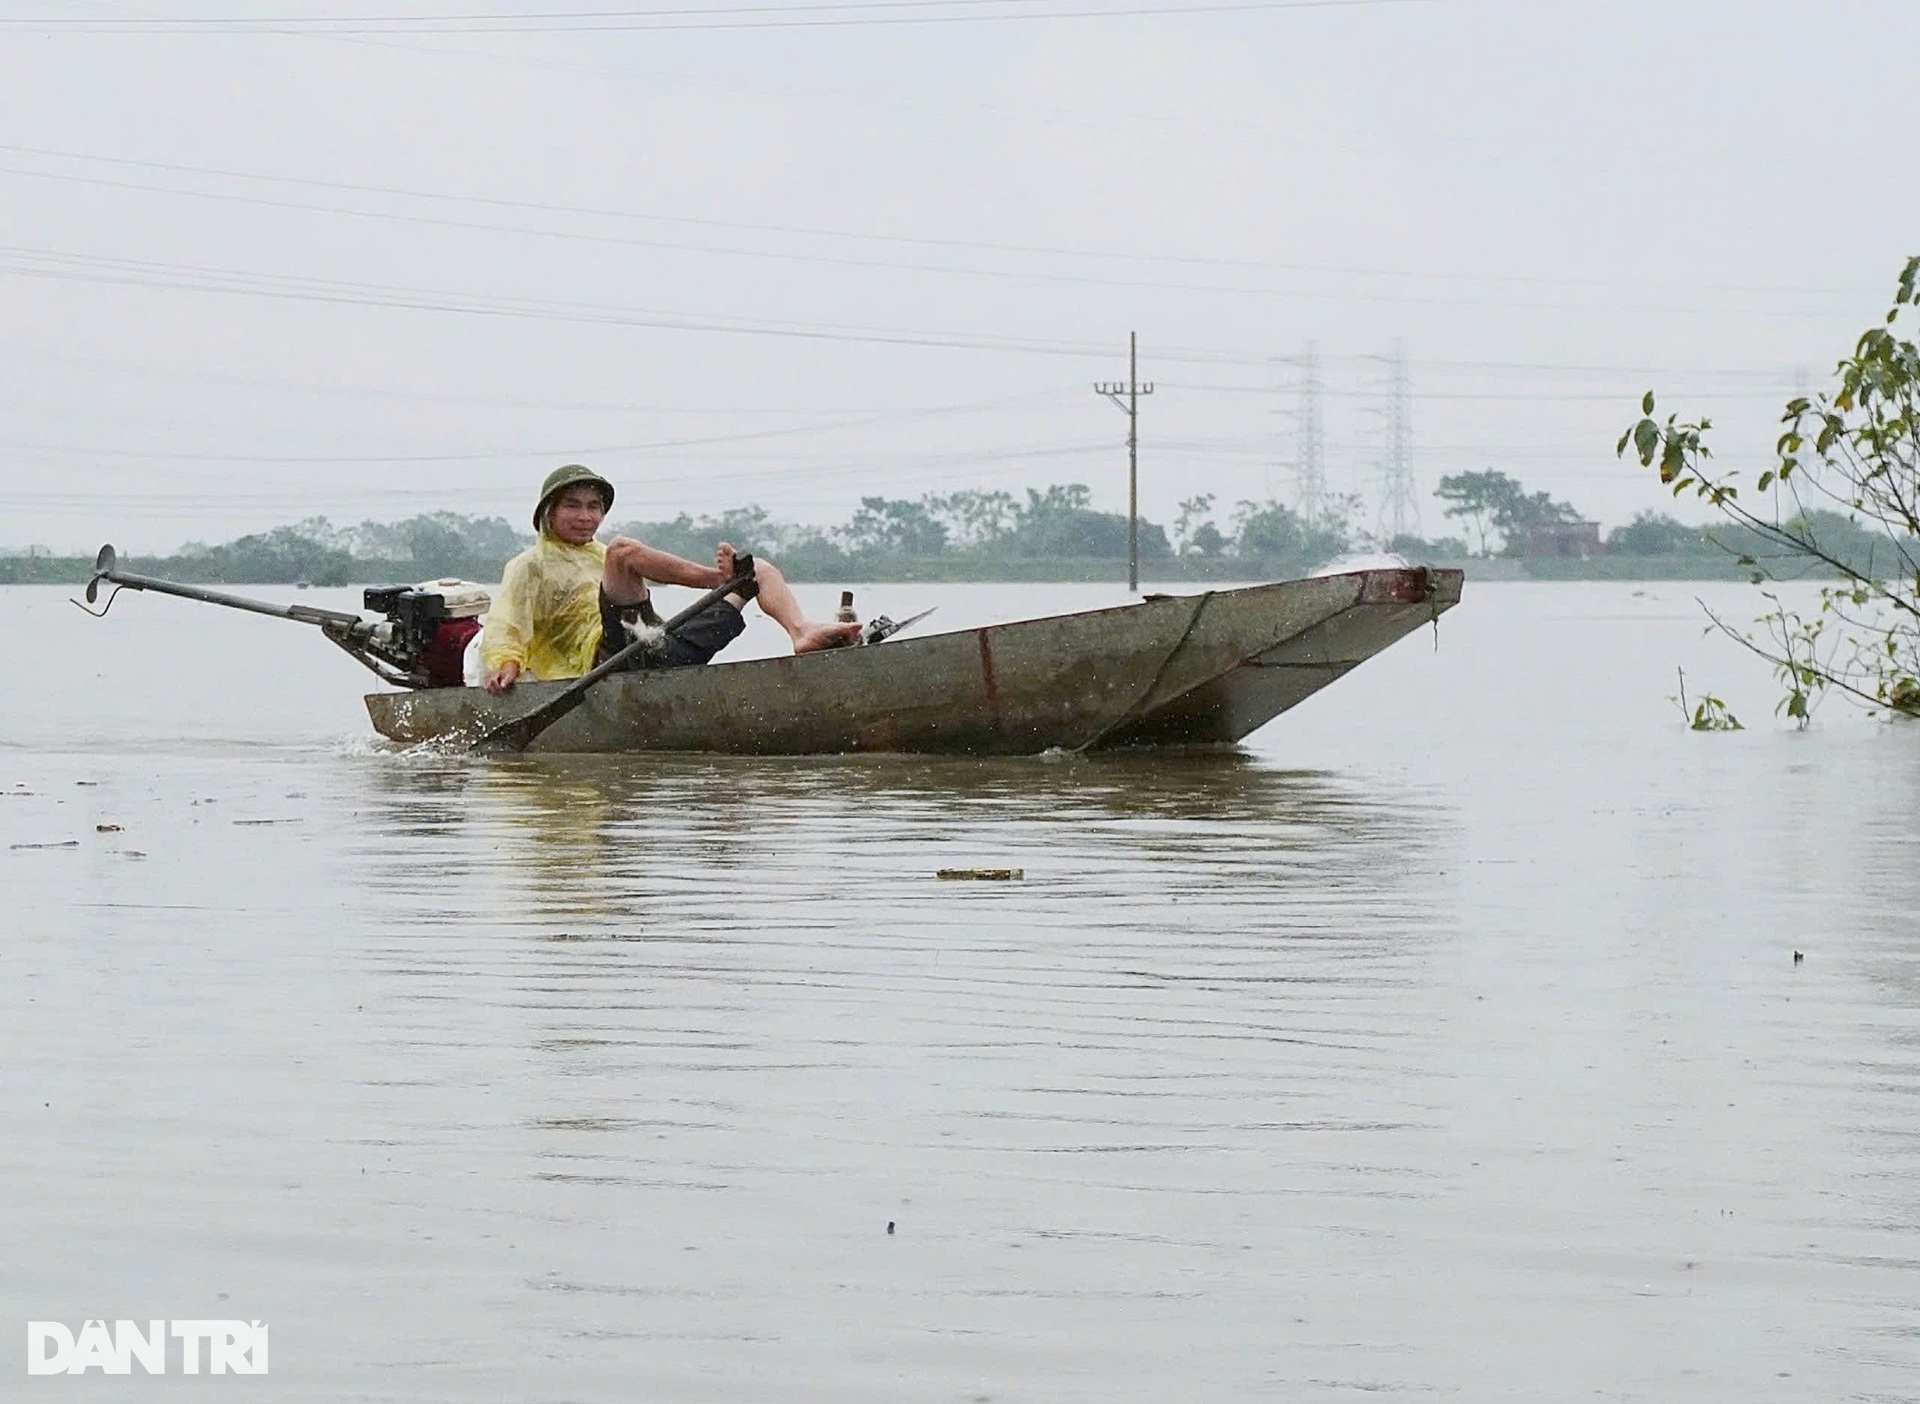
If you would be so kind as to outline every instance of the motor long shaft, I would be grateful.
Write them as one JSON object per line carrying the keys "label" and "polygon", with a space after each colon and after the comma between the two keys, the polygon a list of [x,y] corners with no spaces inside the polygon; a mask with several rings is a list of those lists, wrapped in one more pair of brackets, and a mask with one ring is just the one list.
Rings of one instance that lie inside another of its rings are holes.
{"label": "motor long shaft", "polygon": [[365,625],[361,615],[300,605],[281,605],[119,570],[113,548],[106,545],[99,554],[93,579],[87,585],[86,596],[90,603],[96,598],[99,583],[103,580],[121,587],[167,594],[187,599],[325,627],[356,628]]}

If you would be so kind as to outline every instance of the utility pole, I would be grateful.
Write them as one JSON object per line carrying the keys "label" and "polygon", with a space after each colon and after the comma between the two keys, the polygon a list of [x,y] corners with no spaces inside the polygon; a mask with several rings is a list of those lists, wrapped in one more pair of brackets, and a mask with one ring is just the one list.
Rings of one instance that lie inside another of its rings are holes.
{"label": "utility pole", "polygon": [[1139,398],[1153,393],[1153,385],[1140,383],[1137,373],[1137,333],[1129,333],[1129,379],[1126,383],[1096,382],[1094,388],[1096,393],[1107,398],[1128,415],[1129,487],[1128,535],[1128,584],[1130,592],[1138,594],[1138,436],[1137,427]]}

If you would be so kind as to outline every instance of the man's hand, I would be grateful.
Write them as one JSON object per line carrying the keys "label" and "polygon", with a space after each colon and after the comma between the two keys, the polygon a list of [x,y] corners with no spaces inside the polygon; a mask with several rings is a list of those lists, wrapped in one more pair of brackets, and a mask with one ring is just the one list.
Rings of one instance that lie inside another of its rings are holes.
{"label": "man's hand", "polygon": [[516,661],[509,661],[499,668],[488,671],[482,679],[482,686],[486,691],[497,695],[505,693],[514,686],[521,672],[521,665]]}

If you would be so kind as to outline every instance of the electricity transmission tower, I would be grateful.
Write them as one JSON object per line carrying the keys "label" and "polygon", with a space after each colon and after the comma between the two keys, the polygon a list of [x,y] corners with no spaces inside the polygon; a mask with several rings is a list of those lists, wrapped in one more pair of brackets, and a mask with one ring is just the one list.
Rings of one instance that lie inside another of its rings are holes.
{"label": "electricity transmission tower", "polygon": [[1388,546],[1398,537],[1418,534],[1421,528],[1412,464],[1412,442],[1410,416],[1410,383],[1404,339],[1396,339],[1388,356],[1374,359],[1384,360],[1387,370],[1384,407],[1373,412],[1385,419],[1379,464],[1381,494],[1378,524],[1383,546]]}
{"label": "electricity transmission tower", "polygon": [[1300,372],[1295,413],[1295,457],[1292,465],[1295,507],[1302,520],[1310,524],[1320,522],[1326,511],[1325,443],[1322,407],[1322,389],[1317,342],[1307,342],[1298,361]]}
{"label": "electricity transmission tower", "polygon": [[1096,382],[1093,388],[1096,393],[1110,400],[1128,416],[1129,491],[1128,496],[1128,585],[1130,592],[1138,593],[1138,400],[1153,393],[1152,383],[1141,384],[1137,374],[1137,333],[1129,333],[1129,378],[1127,382]]}

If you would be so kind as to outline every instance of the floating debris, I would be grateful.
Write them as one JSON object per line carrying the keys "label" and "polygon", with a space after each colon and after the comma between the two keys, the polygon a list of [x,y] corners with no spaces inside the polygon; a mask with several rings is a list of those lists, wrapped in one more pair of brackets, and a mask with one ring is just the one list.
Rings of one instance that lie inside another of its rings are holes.
{"label": "floating debris", "polygon": [[68,841],[37,843],[16,843],[9,846],[14,850],[44,850],[78,848],[79,840],[66,840]]}
{"label": "floating debris", "polygon": [[123,826],[112,823],[100,823],[95,826],[98,833],[118,833],[123,831]]}
{"label": "floating debris", "polygon": [[945,868],[936,871],[936,878],[944,880],[1010,881],[1024,879],[1024,868]]}
{"label": "floating debris", "polygon": [[297,824],[305,821],[299,818],[264,818],[262,819],[239,819],[231,822],[236,826],[259,826],[281,824]]}

